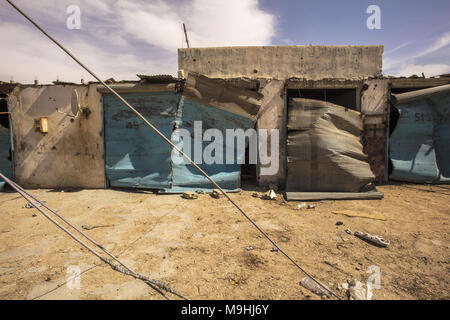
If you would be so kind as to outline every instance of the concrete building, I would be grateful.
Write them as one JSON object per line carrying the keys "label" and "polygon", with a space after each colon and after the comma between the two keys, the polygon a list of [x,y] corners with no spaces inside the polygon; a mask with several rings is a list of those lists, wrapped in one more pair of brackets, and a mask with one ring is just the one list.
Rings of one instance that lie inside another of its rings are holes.
{"label": "concrete building", "polygon": [[[302,98],[319,100],[342,106],[363,114],[363,126],[362,143],[376,182],[380,183],[387,182],[389,177],[388,147],[389,143],[390,93],[398,93],[450,84],[450,77],[432,78],[391,78],[382,76],[382,62],[383,46],[279,46],[273,47],[235,47],[179,49],[179,80],[168,77],[143,77],[141,81],[118,83],[113,85],[119,92],[136,101],[146,100],[150,105],[156,93],[165,93],[159,102],[179,104],[183,99],[183,79],[194,73],[211,78],[215,86],[232,86],[231,90],[241,102],[232,110],[227,110],[227,104],[214,104],[214,97],[210,97],[206,105],[235,115],[246,97],[255,101],[256,115],[248,115],[248,119],[254,119],[258,129],[279,129],[279,169],[275,175],[260,175],[261,166],[244,165],[241,170],[242,177],[261,186],[276,185],[283,189],[286,185],[287,169],[287,122],[292,99]],[[2,83],[0,87],[3,107],[2,122],[4,129],[0,133],[1,151],[0,166],[8,168],[18,183],[28,188],[60,188],[65,187],[98,188],[109,187],[108,173],[112,168],[108,163],[109,156],[105,144],[105,103],[108,99],[105,91],[96,83],[79,85],[63,83],[51,85],[23,85]],[[128,161],[127,166],[134,165],[145,171],[151,171],[155,163]],[[135,120],[124,122],[130,130],[139,130]],[[140,186],[142,179],[123,180],[129,183],[136,187]],[[157,114],[162,115],[168,110],[158,109]],[[168,136],[173,128],[168,124],[164,124],[168,129]],[[242,88],[242,92],[238,93],[235,88]],[[130,167],[131,172],[138,169]],[[269,147],[272,142],[269,135]]]}

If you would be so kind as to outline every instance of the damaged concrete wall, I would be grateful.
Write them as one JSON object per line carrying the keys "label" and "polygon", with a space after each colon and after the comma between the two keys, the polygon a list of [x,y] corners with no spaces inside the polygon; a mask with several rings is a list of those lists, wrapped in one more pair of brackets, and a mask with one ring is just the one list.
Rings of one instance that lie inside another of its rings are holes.
{"label": "damaged concrete wall", "polygon": [[[279,148],[278,170],[273,174],[261,174],[261,167],[269,167],[275,165],[272,163],[265,165],[259,165],[257,172],[257,181],[259,186],[265,186],[276,185],[279,187],[284,187],[284,170],[285,149],[286,133],[284,121],[285,107],[284,95],[285,91],[284,81],[274,80],[265,81],[261,79],[260,83],[262,88],[260,91],[264,96],[262,102],[257,125],[258,129],[267,129],[267,151],[270,159],[270,155],[272,142],[271,130],[274,129],[278,130],[278,137],[277,141]],[[263,142],[259,138],[259,147],[260,153]]]}
{"label": "damaged concrete wall", "polygon": [[363,82],[365,90],[362,93],[362,103],[361,112],[365,115],[364,120],[364,128],[363,139],[364,153],[368,154],[370,167],[376,178],[375,182],[380,183],[387,181],[386,162],[386,152],[388,123],[389,83],[389,79],[370,79]]}
{"label": "damaged concrete wall", "polygon": [[[103,122],[101,104],[101,96],[96,90],[96,85],[85,86],[73,85],[52,85],[50,86],[20,86],[16,88],[9,98],[13,128],[15,151],[14,155],[15,177],[19,184],[27,188],[58,188],[63,187],[104,188],[103,136],[102,130]],[[79,112],[77,118],[70,117],[71,112],[71,101],[74,89],[77,93],[79,105],[83,108],[84,112]],[[41,133],[34,123],[42,117],[48,118],[48,133]]]}
{"label": "damaged concrete wall", "polygon": [[190,72],[196,72],[212,78],[229,78],[240,77],[285,79],[293,77],[317,80],[328,78],[355,79],[361,79],[381,76],[382,70],[382,62],[383,46],[278,46],[191,48],[178,49],[178,58],[179,70],[183,72],[185,77]]}

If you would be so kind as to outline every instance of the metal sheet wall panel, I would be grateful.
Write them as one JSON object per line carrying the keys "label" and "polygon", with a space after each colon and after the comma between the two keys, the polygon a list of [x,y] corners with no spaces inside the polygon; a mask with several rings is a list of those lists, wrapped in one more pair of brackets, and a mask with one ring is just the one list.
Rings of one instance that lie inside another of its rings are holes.
{"label": "metal sheet wall panel", "polygon": [[441,183],[450,181],[450,85],[448,88],[440,91],[436,88],[422,90],[394,96],[394,101],[400,115],[399,120],[390,138],[390,156],[393,168],[390,179],[395,180],[420,183]]}
{"label": "metal sheet wall panel", "polygon": [[317,100],[295,98],[290,101],[288,109],[288,120],[287,127],[288,131],[287,146],[287,190],[303,192],[360,192],[363,187],[374,179],[360,140],[363,125],[361,113],[333,104]]}
{"label": "metal sheet wall panel", "polygon": [[[194,137],[194,121],[202,121],[202,129],[203,133],[207,130],[213,128],[220,130],[222,133],[224,145],[223,152],[223,163],[215,164],[199,164],[200,167],[217,182],[219,186],[228,191],[235,191],[239,188],[240,180],[240,165],[236,161],[236,143],[233,150],[227,150],[225,145],[226,133],[226,129],[235,129],[240,128],[244,130],[254,127],[254,120],[208,105],[183,97],[180,103],[180,108],[177,115],[177,120],[180,128],[187,129]],[[214,186],[195,168],[189,164],[173,164],[173,184],[172,189],[166,191],[176,192],[180,192],[188,190],[211,190]],[[235,164],[226,164],[225,161],[227,152],[234,152],[235,158]],[[191,157],[194,158],[194,142],[192,138],[191,147]],[[202,150],[212,142],[210,141],[202,141]],[[182,142],[176,146],[182,147]]]}
{"label": "metal sheet wall panel", "polygon": [[[11,149],[11,145],[10,130],[5,127],[0,125],[0,172],[9,178],[13,179],[13,173]],[[0,178],[0,189],[2,189],[5,182]]]}
{"label": "metal sheet wall panel", "polygon": [[[106,176],[111,186],[120,187],[131,187],[163,189],[171,187],[171,147],[139,118],[114,96],[106,94],[103,98],[105,126],[105,162]],[[124,98],[167,137],[170,139],[174,125],[180,95],[173,92],[123,93]]]}

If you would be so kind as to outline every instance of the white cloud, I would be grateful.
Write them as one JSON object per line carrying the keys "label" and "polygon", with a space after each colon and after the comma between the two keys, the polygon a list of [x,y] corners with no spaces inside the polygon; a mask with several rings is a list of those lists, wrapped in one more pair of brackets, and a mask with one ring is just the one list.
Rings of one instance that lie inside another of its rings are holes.
{"label": "white cloud", "polygon": [[[402,44],[392,50],[386,52],[383,62],[384,75],[402,76],[421,75],[423,73],[428,77],[448,73],[450,70],[450,65],[446,63],[443,63],[436,58],[450,55],[450,32],[446,32],[430,40],[426,39],[417,40]],[[397,53],[403,48],[404,53]],[[392,53],[397,52],[396,55]]]}
{"label": "white cloud", "polygon": [[[177,48],[185,46],[182,22],[186,23],[189,38],[192,47],[249,45],[270,45],[275,32],[275,17],[259,9],[258,0],[192,0],[188,1],[136,0],[105,0],[99,1],[77,0],[42,0],[38,2],[22,0],[15,0],[16,4],[40,24],[90,68],[103,78],[128,79],[136,79],[135,73],[157,74],[162,73],[177,75]],[[78,82],[82,73],[87,81],[87,73],[47,39],[27,21],[16,12],[5,2],[0,2],[0,35],[3,43],[7,43],[7,50],[0,51],[0,80],[8,81],[12,75],[17,82],[30,83],[37,77],[41,83],[55,81],[57,74],[60,80]],[[82,18],[82,30],[68,30],[65,26],[67,5],[80,5]]]}

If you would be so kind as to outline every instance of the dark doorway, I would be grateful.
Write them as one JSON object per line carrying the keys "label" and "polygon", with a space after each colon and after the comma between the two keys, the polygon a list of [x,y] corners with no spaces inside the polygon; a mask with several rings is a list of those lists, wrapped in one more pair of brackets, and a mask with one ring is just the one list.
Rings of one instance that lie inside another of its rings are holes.
{"label": "dark doorway", "polygon": [[356,88],[350,89],[333,89],[323,88],[321,89],[292,89],[288,90],[288,98],[300,98],[313,99],[318,100],[325,101],[345,107],[353,110],[357,110],[357,105]]}

